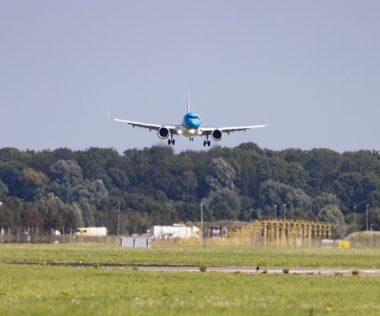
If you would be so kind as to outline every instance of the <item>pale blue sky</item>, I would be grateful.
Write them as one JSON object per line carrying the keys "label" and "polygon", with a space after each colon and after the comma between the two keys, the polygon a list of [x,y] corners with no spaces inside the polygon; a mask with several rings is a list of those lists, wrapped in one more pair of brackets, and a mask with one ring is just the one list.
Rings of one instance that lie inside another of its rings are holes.
{"label": "pale blue sky", "polygon": [[[122,151],[128,148],[149,146],[160,143],[155,133],[106,120],[107,106],[118,117],[155,123],[179,123],[186,110],[186,96],[189,91],[192,95],[192,109],[200,114],[204,124],[219,126],[272,123],[270,128],[226,136],[220,145],[233,146],[249,140],[269,149],[327,147],[335,150],[380,149],[380,0],[266,1],[93,1],[35,1],[0,0],[0,106],[1,112],[0,147],[10,146],[22,149],[40,149],[64,147],[83,149],[93,146],[112,147]],[[201,140],[190,143],[187,139],[177,138],[177,150],[203,148]]]}

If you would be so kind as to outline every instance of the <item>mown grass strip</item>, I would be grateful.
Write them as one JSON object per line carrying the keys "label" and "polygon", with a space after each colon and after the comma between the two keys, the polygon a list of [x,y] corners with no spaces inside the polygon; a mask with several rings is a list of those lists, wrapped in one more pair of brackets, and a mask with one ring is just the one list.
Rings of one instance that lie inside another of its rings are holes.
{"label": "mown grass strip", "polygon": [[0,244],[0,263],[21,263],[25,262],[36,263],[85,263],[120,264],[124,265],[133,264],[184,265],[193,266],[237,266],[284,267],[326,267],[359,269],[370,268],[380,268],[380,249],[329,249],[311,248],[307,249],[285,248],[244,247],[232,246],[227,247],[221,246],[182,246],[174,245],[170,247],[154,247],[150,249],[124,249],[117,245],[91,244],[81,244]]}
{"label": "mown grass strip", "polygon": [[225,274],[207,272],[203,273],[183,273],[147,272],[129,269],[125,270],[108,270],[100,268],[85,268],[38,266],[17,266],[0,264],[0,315],[186,315],[272,315],[355,315],[362,316],[380,315],[380,301],[379,296],[380,278],[353,277],[349,278],[335,277],[256,274],[248,275],[239,273]]}

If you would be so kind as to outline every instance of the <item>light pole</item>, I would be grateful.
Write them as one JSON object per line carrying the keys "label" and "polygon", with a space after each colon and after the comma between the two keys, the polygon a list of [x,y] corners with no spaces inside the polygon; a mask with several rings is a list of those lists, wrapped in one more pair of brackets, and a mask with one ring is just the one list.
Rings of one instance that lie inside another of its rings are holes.
{"label": "light pole", "polygon": [[356,213],[357,209],[357,205],[354,205],[354,223],[356,227],[357,223],[357,217]]}
{"label": "light pole", "polygon": [[277,204],[274,204],[275,218],[276,221],[277,219]]}
{"label": "light pole", "polygon": [[202,202],[200,203],[201,213],[201,238],[203,242],[203,208],[204,202]]}
{"label": "light pole", "polygon": [[286,206],[288,205],[284,204],[283,205],[284,211],[283,216],[285,222],[286,219]]}
{"label": "light pole", "polygon": [[368,231],[368,226],[369,228],[368,223],[369,225],[368,220],[368,213],[370,212],[368,212],[370,204],[366,204],[366,231]]}
{"label": "light pole", "polygon": [[117,225],[117,236],[121,235],[120,234],[120,201],[118,201],[118,210]]}

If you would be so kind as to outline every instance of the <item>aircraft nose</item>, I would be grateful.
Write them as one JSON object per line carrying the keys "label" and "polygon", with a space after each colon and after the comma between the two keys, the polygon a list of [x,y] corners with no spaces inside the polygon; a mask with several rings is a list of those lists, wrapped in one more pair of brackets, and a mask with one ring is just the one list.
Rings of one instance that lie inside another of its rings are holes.
{"label": "aircraft nose", "polygon": [[198,119],[189,119],[188,122],[189,127],[194,128],[199,128],[200,126],[200,120]]}

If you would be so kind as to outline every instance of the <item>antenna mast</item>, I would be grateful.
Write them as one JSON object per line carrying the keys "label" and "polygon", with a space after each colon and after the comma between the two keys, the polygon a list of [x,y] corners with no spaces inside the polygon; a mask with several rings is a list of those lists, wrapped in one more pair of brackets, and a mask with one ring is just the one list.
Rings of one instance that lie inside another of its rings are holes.
{"label": "antenna mast", "polygon": [[188,94],[187,99],[187,112],[190,112],[190,96],[192,95]]}

